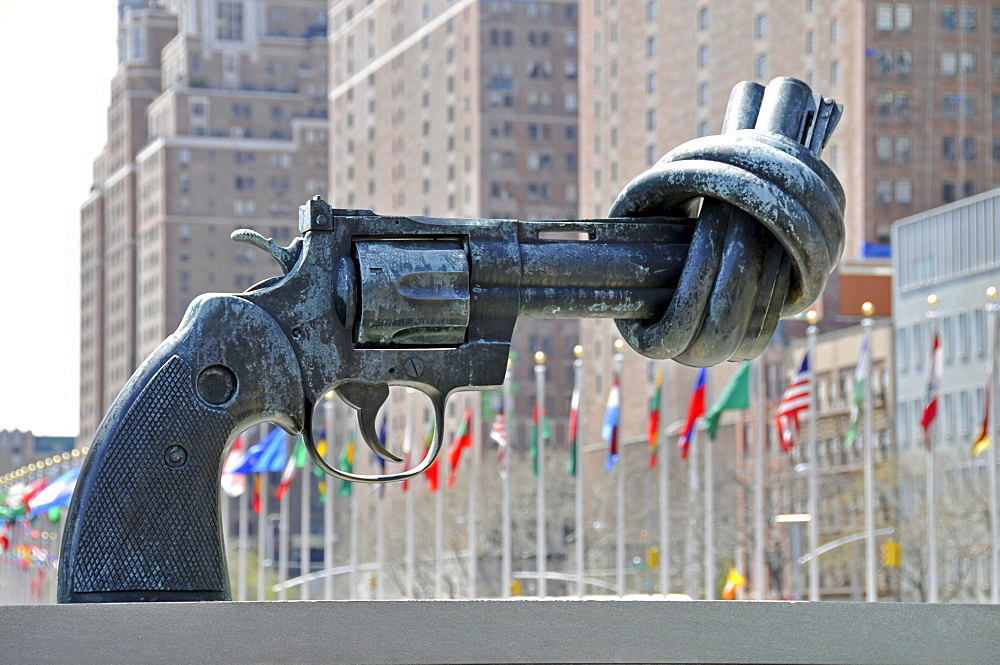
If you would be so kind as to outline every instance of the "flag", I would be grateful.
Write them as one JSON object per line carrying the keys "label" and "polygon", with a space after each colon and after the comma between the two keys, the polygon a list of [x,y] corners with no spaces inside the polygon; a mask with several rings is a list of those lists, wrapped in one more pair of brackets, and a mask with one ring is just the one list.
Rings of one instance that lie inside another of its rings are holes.
{"label": "flag", "polygon": [[[352,474],[353,470],[355,445],[355,435],[354,430],[351,430],[348,440],[341,453],[338,463],[339,470]],[[342,480],[338,492],[338,496],[345,497],[351,495],[352,489],[352,481]]]}
{"label": "flag", "polygon": [[569,474],[575,477],[577,474],[577,467],[578,445],[579,434],[578,430],[579,424],[579,409],[581,386],[575,381],[572,393],[568,426],[569,454],[567,468]]}
{"label": "flag", "polygon": [[304,440],[300,434],[297,440],[292,453],[288,458],[282,474],[280,482],[275,492],[276,499],[281,500],[294,480],[297,470],[305,466],[307,455]]}
{"label": "flag", "polygon": [[498,447],[497,460],[499,473],[503,476],[507,470],[506,465],[507,441],[506,420],[502,403],[496,413],[490,432],[490,439],[497,443]]}
{"label": "flag", "polygon": [[249,449],[238,467],[234,469],[233,473],[247,474],[251,473],[280,472],[284,470],[286,459],[286,440],[284,430],[276,427],[264,438]]}
{"label": "flag", "polygon": [[80,472],[80,467],[75,467],[57,477],[46,487],[28,501],[28,506],[34,514],[43,514],[54,508],[63,508],[68,507]]}
{"label": "flag", "polygon": [[542,407],[540,417],[539,410],[539,405],[536,399],[533,409],[532,424],[533,422],[530,450],[533,462],[533,472],[535,477],[538,478],[538,446],[541,445],[548,439],[550,434],[546,409]]}
{"label": "flag", "polygon": [[246,475],[234,472],[242,463],[246,451],[243,444],[243,436],[241,433],[235,440],[223,464],[221,483],[222,488],[226,495],[233,498],[241,496],[245,490],[246,480]]}
{"label": "flag", "polygon": [[939,331],[935,330],[933,340],[930,360],[928,364],[925,379],[925,389],[921,425],[923,429],[925,442],[928,451],[931,450],[930,430],[937,415],[939,394],[943,371],[943,351],[941,347]]}
{"label": "flag", "polygon": [[653,471],[657,464],[661,401],[663,378],[662,368],[658,366],[653,394],[650,401],[649,415],[647,433],[647,440],[649,444],[650,455],[648,468]]}
{"label": "flag", "polygon": [[610,473],[618,459],[618,441],[620,410],[620,377],[619,372],[616,368],[613,375],[613,380],[606,406],[606,410],[602,427],[602,439],[608,443],[608,454],[606,464],[606,471]]}
{"label": "flag", "polygon": [[[313,474],[319,479],[318,486],[320,503],[326,503],[328,492],[326,473],[318,466],[313,464]],[[316,445],[316,451],[321,458],[325,458],[327,447],[327,433],[325,424],[320,433],[320,438]]]}
{"label": "flag", "polygon": [[[387,436],[387,418],[383,416],[378,434],[379,441],[383,448],[386,448]],[[380,469],[380,473],[384,475],[386,472],[386,460],[378,455],[374,455],[377,464],[379,464]],[[381,489],[384,490],[385,484],[381,483]]]}
{"label": "flag", "polygon": [[[403,448],[403,462],[404,466],[408,471],[411,467],[412,438],[413,424],[411,418],[407,418],[404,429]],[[404,493],[408,491],[409,487],[409,479],[404,479],[401,483],[401,488]],[[412,399],[411,396],[406,399]]]}
{"label": "flag", "polygon": [[[428,488],[431,493],[437,492],[439,485],[439,467],[440,455],[429,466],[425,474],[428,484]],[[432,423],[425,438],[425,458],[431,447],[435,433],[434,425]]]}
{"label": "flag", "polygon": [[749,361],[743,361],[723,390],[720,396],[708,411],[705,418],[707,431],[710,439],[714,440],[716,436],[719,422],[723,411],[730,409],[749,409],[750,385]]}
{"label": "flag", "polygon": [[730,567],[725,583],[722,590],[721,598],[724,600],[735,600],[738,590],[745,585],[746,581],[745,577],[741,575],[735,567]]}
{"label": "flag", "polygon": [[992,377],[990,371],[985,389],[985,395],[982,425],[979,434],[972,447],[971,454],[974,457],[987,450],[991,444],[991,439],[989,429],[989,412]]}
{"label": "flag", "polygon": [[473,444],[471,427],[472,409],[467,407],[461,425],[451,444],[448,454],[450,470],[447,483],[448,487],[453,487],[457,476],[458,467],[460,462],[462,449],[467,448],[472,448]]}
{"label": "flag", "polygon": [[854,390],[851,411],[851,419],[848,431],[845,438],[845,446],[853,446],[858,436],[859,426],[865,398],[868,388],[868,381],[870,373],[870,356],[869,352],[870,336],[870,327],[865,327],[859,358],[855,369]]}
{"label": "flag", "polygon": [[703,368],[699,371],[689,404],[689,410],[685,424],[678,439],[678,446],[681,451],[681,459],[687,459],[691,440],[694,434],[694,429],[698,418],[705,414],[705,389],[707,374],[707,370]]}
{"label": "flag", "polygon": [[48,485],[48,480],[44,478],[39,478],[27,485],[23,493],[18,498],[18,503],[30,508],[29,502]]}
{"label": "flag", "polygon": [[262,503],[261,490],[262,484],[260,474],[254,476],[254,493],[252,499],[252,509],[255,514],[259,514],[262,509]]}
{"label": "flag", "polygon": [[800,413],[808,409],[810,396],[810,385],[811,373],[808,352],[803,358],[800,368],[786,389],[779,405],[776,421],[781,447],[784,452],[789,452],[794,445],[799,432],[799,421]]}

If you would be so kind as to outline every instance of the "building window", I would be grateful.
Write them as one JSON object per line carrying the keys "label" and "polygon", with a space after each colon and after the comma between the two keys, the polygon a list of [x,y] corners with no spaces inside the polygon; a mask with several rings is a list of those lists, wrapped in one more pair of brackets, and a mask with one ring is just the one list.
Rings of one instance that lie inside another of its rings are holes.
{"label": "building window", "polygon": [[994,137],[992,141],[992,153],[994,162],[1000,162],[1000,138]]}
{"label": "building window", "polygon": [[652,58],[656,56],[656,37],[648,37],[646,44],[646,55],[648,58]]}
{"label": "building window", "polygon": [[699,9],[697,16],[697,24],[699,30],[706,30],[709,25],[709,11],[707,7]]}
{"label": "building window", "polygon": [[910,117],[910,94],[907,92],[897,92],[895,95],[895,103],[896,115],[900,117]]}
{"label": "building window", "polygon": [[892,179],[886,178],[880,178],[876,180],[876,195],[879,202],[885,204],[891,203],[893,200],[893,183]]}
{"label": "building window", "polygon": [[767,67],[767,54],[759,54],[755,59],[755,76],[758,78],[762,78],[766,77]]}
{"label": "building window", "polygon": [[909,136],[901,136],[895,138],[895,157],[897,161],[904,162],[909,162],[911,158],[912,148],[912,142]]}
{"label": "building window", "polygon": [[958,97],[957,95],[947,94],[941,97],[941,103],[942,107],[941,112],[942,117],[948,119],[952,119],[957,117]]}
{"label": "building window", "polygon": [[840,23],[838,18],[833,18],[830,23],[830,43],[838,43],[840,39]]}
{"label": "building window", "polygon": [[963,184],[963,197],[969,197],[974,196],[977,192],[977,187],[975,181],[970,180],[966,180]]}
{"label": "building window", "polygon": [[709,88],[708,83],[701,83],[698,87],[698,93],[697,95],[698,105],[702,106],[708,104],[708,92]]}
{"label": "building window", "polygon": [[909,30],[912,26],[912,5],[909,3],[896,3],[895,8],[895,28],[899,31]]}
{"label": "building window", "polygon": [[220,1],[217,5],[217,38],[221,40],[238,41],[242,41],[243,37],[243,4],[240,2],[228,2]]}
{"label": "building window", "polygon": [[891,161],[893,157],[893,141],[892,137],[886,136],[878,136],[876,139],[876,155],[878,160],[884,162]]}
{"label": "building window", "polygon": [[646,85],[646,91],[649,95],[655,93],[656,87],[656,74],[652,72],[647,74]]}
{"label": "building window", "polygon": [[893,63],[893,55],[892,51],[886,50],[879,50],[876,55],[876,68],[878,73],[883,74],[889,73],[892,71]]}
{"label": "building window", "polygon": [[957,12],[955,6],[944,6],[941,11],[941,26],[944,31],[954,31],[957,27]]}
{"label": "building window", "polygon": [[882,91],[877,93],[876,98],[876,111],[879,116],[886,117],[890,115],[892,111],[893,97],[891,92]]}
{"label": "building window", "polygon": [[908,50],[899,50],[896,54],[896,62],[897,72],[900,74],[912,74],[912,53]]}
{"label": "building window", "polygon": [[955,161],[957,157],[956,139],[952,136],[946,136],[942,138],[942,159],[945,161]]}
{"label": "building window", "polygon": [[962,7],[961,18],[961,26],[964,31],[969,32],[975,31],[977,24],[977,7],[966,5]]}
{"label": "building window", "polygon": [[912,202],[912,181],[908,178],[901,178],[896,180],[895,185],[895,199],[897,203],[908,204]]}
{"label": "building window", "polygon": [[949,203],[954,201],[956,197],[955,184],[953,181],[947,180],[942,182],[942,203]]}
{"label": "building window", "polygon": [[977,157],[976,142],[975,137],[967,137],[969,136],[963,138],[963,159],[967,162],[975,162]]}
{"label": "building window", "polygon": [[764,38],[767,34],[767,13],[761,13],[756,16],[755,23],[755,38]]}
{"label": "building window", "polygon": [[961,51],[960,58],[960,66],[963,74],[975,74],[977,70],[977,55],[976,51],[969,49]]}
{"label": "building window", "polygon": [[835,85],[839,83],[839,63],[840,62],[836,61],[831,62],[829,67],[830,75],[830,81],[831,85]]}
{"label": "building window", "polygon": [[805,38],[805,54],[812,54],[815,49],[815,32],[810,30],[806,33]]}
{"label": "building window", "polygon": [[876,4],[876,29],[880,31],[889,31],[893,29],[893,7],[891,3],[884,2]]}
{"label": "building window", "polygon": [[941,75],[955,75],[957,72],[958,62],[957,53],[952,50],[945,50],[941,52],[940,61]]}

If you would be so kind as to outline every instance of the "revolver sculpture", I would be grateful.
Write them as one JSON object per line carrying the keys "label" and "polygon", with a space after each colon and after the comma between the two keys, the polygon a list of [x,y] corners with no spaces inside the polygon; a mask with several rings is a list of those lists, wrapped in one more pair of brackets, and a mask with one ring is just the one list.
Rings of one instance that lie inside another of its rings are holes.
{"label": "revolver sculpture", "polygon": [[[239,432],[265,420],[304,437],[313,460],[329,474],[362,483],[401,480],[425,471],[440,451],[445,401],[454,390],[495,388],[502,384],[516,317],[614,317],[626,342],[646,356],[700,366],[757,356],[771,339],[779,318],[803,311],[819,296],[842,251],[844,194],[835,176],[818,158],[842,111],[795,79],[775,79],[766,87],[744,82],[733,90],[721,135],[686,142],[628,185],[602,220],[529,221],[381,216],[366,210],[335,209],[317,197],[299,209],[300,238],[282,248],[250,231],[234,232],[234,239],[258,245],[277,261],[283,273],[236,295],[208,294],[194,300],[179,327],[137,369],[103,419],[84,464],[67,520],[59,573],[59,602],[230,599],[219,512],[219,476],[225,449]],[[363,439],[382,458],[399,460],[379,444],[374,420],[392,385],[415,387],[429,396],[436,414],[436,438],[424,459],[410,470],[378,476],[350,474],[327,465],[312,443],[312,408],[330,388],[357,410]]]}

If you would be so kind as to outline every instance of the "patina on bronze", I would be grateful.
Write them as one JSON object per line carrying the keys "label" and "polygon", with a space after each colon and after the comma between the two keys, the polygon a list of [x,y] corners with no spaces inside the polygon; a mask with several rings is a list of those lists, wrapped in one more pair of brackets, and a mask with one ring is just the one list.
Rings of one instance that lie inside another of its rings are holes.
{"label": "patina on bronze", "polygon": [[[446,399],[456,390],[496,388],[502,384],[516,317],[614,317],[625,339],[640,353],[700,367],[758,355],[773,335],[778,319],[806,309],[818,296],[842,253],[844,198],[838,181],[818,157],[840,115],[840,108],[794,79],[776,79],[766,87],[744,82],[733,91],[722,135],[695,140],[677,148],[624,189],[606,220],[530,221],[379,216],[368,210],[335,209],[317,197],[299,209],[300,238],[283,248],[251,231],[235,232],[234,239],[259,246],[277,261],[283,273],[240,294],[199,296],[191,305],[178,329],[145,360],[119,395],[97,430],[68,515],[59,574],[59,602],[230,599],[219,517],[218,484],[223,452],[237,433],[266,420],[305,437],[313,460],[331,475],[361,483],[402,480],[425,471],[440,452]],[[313,407],[330,388],[357,410],[363,438],[378,456],[399,461],[378,442],[374,420],[392,385],[415,387],[430,396],[436,415],[436,438],[424,459],[410,470],[382,475],[348,474],[323,462],[311,440]]]}

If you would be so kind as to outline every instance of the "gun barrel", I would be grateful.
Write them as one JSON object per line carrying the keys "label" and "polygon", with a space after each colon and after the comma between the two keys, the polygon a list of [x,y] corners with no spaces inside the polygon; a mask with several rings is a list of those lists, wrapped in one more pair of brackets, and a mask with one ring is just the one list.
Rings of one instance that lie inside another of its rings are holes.
{"label": "gun barrel", "polygon": [[661,316],[669,303],[680,277],[693,232],[693,223],[682,218],[650,218],[646,220],[599,221],[547,223],[521,222],[520,252],[521,262],[519,315],[542,318],[610,318],[649,319]]}

